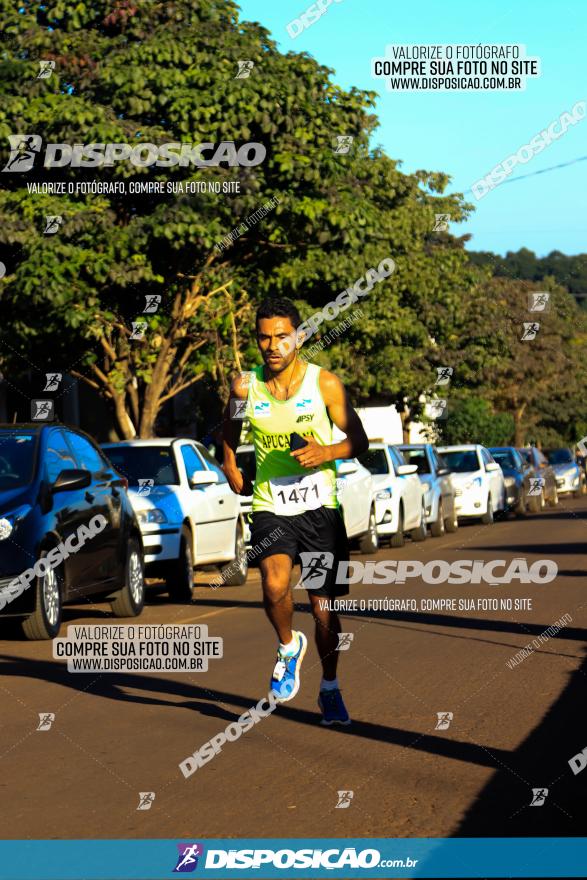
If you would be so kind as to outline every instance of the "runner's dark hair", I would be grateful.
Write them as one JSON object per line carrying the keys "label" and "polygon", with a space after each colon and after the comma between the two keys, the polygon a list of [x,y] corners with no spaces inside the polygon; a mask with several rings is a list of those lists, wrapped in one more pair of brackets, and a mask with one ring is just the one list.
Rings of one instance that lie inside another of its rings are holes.
{"label": "runner's dark hair", "polygon": [[264,299],[260,304],[256,313],[256,326],[258,329],[258,323],[260,319],[275,317],[288,317],[295,329],[302,323],[300,313],[292,301],[284,297],[279,297],[271,296]]}

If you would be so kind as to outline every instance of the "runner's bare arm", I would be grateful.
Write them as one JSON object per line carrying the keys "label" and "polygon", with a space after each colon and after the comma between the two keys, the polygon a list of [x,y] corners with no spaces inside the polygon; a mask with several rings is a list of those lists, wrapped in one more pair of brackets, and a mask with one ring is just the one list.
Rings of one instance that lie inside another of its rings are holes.
{"label": "runner's bare arm", "polygon": [[319,378],[320,389],[329,415],[332,421],[347,436],[342,441],[326,446],[319,444],[310,436],[304,437],[309,441],[307,446],[292,453],[299,463],[304,467],[312,468],[331,460],[351,458],[361,454],[368,449],[368,439],[360,419],[350,402],[344,385],[332,372],[321,370]]}
{"label": "runner's bare arm", "polygon": [[252,494],[253,489],[251,484],[238,467],[236,460],[236,451],[239,443],[242,426],[242,418],[234,418],[237,401],[246,401],[248,393],[248,377],[239,375],[232,381],[229,399],[224,413],[223,426],[223,463],[222,468],[233,492],[246,496]]}

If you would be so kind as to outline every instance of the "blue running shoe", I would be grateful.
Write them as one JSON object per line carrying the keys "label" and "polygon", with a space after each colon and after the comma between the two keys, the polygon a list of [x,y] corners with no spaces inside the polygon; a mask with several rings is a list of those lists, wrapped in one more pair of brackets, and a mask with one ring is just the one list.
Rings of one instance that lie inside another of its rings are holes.
{"label": "blue running shoe", "polygon": [[331,689],[329,690],[321,690],[318,699],[318,705],[322,712],[323,716],[320,723],[327,726],[334,724],[348,725],[352,723],[344,703],[340,689]]}
{"label": "blue running shoe", "polygon": [[278,703],[286,702],[294,698],[299,689],[300,680],[299,675],[301,665],[304,658],[307,646],[307,639],[303,633],[294,631],[294,635],[298,638],[299,644],[298,651],[293,656],[282,656],[278,650],[277,659],[270,683],[270,690],[274,695]]}

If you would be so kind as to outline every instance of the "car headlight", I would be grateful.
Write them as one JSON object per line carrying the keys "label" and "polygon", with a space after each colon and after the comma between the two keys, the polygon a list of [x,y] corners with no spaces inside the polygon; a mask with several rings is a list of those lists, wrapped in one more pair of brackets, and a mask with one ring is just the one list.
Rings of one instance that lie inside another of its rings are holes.
{"label": "car headlight", "polygon": [[384,500],[388,499],[392,497],[392,489],[389,487],[384,489],[377,492],[376,495],[376,499]]}
{"label": "car headlight", "polygon": [[155,523],[164,523],[168,521],[165,513],[163,510],[156,508],[150,508],[134,511],[140,524]]}
{"label": "car headlight", "polygon": [[480,488],[482,484],[482,478],[479,476],[474,478],[466,484],[465,489],[478,488]]}
{"label": "car headlight", "polygon": [[516,482],[515,478],[511,476],[506,476],[504,479],[505,486],[509,488],[513,488],[515,486]]}
{"label": "car headlight", "polygon": [[28,514],[31,509],[31,505],[23,505],[15,510],[5,514],[0,517],[0,541],[8,539],[12,533],[18,521]]}

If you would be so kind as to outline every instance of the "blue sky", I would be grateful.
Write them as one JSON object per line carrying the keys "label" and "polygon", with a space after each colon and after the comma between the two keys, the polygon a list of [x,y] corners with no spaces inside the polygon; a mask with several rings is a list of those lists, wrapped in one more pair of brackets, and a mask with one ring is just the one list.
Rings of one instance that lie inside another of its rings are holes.
{"label": "blue sky", "polygon": [[[354,86],[379,92],[376,111],[381,124],[374,137],[394,159],[401,159],[406,173],[420,168],[444,171],[453,178],[449,191],[466,191],[471,185],[580,100],[587,100],[587,53],[584,46],[587,29],[587,3],[583,0],[562,0],[557,4],[545,0],[496,0],[488,6],[464,0],[404,2],[389,0],[343,0],[332,3],[321,18],[293,40],[286,31],[286,24],[309,7],[311,0],[239,0],[243,19],[259,22],[270,31],[281,51],[307,52],[335,71],[333,79],[344,88]],[[500,254],[526,246],[543,256],[555,248],[569,254],[586,252],[587,160],[547,173],[499,186],[477,202],[472,195],[467,196],[477,207],[469,222],[452,227],[455,234],[472,233],[469,249],[490,250]],[[525,92],[387,92],[383,80],[371,77],[371,58],[384,55],[386,44],[514,43],[527,45],[527,55],[541,58],[542,76],[528,79]],[[587,117],[528,162],[515,168],[511,178],[587,156]]]}

